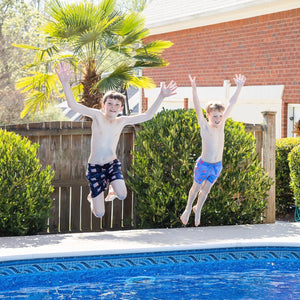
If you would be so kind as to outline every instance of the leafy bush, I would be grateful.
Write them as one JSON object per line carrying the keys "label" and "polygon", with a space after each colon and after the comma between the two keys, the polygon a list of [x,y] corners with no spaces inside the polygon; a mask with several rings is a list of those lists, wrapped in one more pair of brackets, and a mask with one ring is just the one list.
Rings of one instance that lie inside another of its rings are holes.
{"label": "leafy bush", "polygon": [[0,130],[0,236],[19,235],[34,234],[46,229],[46,222],[51,206],[51,195],[53,188],[50,181],[55,173],[50,170],[50,166],[41,171],[41,165],[37,157],[38,144],[32,144],[29,140],[11,132]]}
{"label": "leafy bush", "polygon": [[290,169],[290,175],[291,181],[290,185],[294,195],[295,204],[299,209],[300,207],[300,145],[294,147],[291,151],[288,156],[288,160]]}
{"label": "leafy bush", "polygon": [[292,213],[292,208],[294,204],[293,192],[290,185],[290,171],[288,159],[288,156],[291,151],[296,145],[300,145],[300,138],[284,138],[276,140],[276,215],[286,215]]}
{"label": "leafy bush", "polygon": [[[185,207],[187,201],[188,193],[193,181],[193,171],[195,162],[201,152],[201,142],[200,131],[194,110],[164,110],[151,120],[142,124],[142,130],[138,131],[135,143],[134,160],[127,184],[135,192],[137,199],[138,228],[147,228],[177,227],[182,226],[179,218]],[[221,175],[212,189],[202,210],[201,225],[208,225],[258,223],[262,222],[262,215],[266,207],[266,194],[271,185],[271,179],[266,175],[261,167],[255,151],[255,140],[251,133],[245,133],[243,125],[230,119],[226,121],[223,169]],[[194,223],[191,217],[189,223]]]}

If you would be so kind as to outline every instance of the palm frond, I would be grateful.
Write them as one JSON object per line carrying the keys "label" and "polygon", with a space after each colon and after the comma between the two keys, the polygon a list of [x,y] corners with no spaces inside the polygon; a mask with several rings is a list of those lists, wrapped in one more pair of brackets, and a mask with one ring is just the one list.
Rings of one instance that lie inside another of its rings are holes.
{"label": "palm frond", "polygon": [[140,44],[142,39],[148,36],[149,31],[146,29],[139,31],[133,31],[129,34],[127,35],[122,39],[120,39],[119,44],[121,46],[127,46],[127,45],[132,47],[132,46]]}
{"label": "palm frond", "polygon": [[17,90],[18,89],[21,90],[21,93],[25,93],[31,91],[29,90],[34,89],[37,83],[35,81],[35,76],[29,76],[27,77],[23,77],[17,80],[15,85]]}
{"label": "palm frond", "polygon": [[80,84],[78,84],[72,87],[71,89],[74,97],[76,101],[79,101],[81,98],[81,96],[83,92],[83,86],[80,82]]}
{"label": "palm frond", "polygon": [[56,74],[48,74],[36,72],[30,72],[33,76],[24,77],[17,81],[16,86],[23,93],[27,93],[25,100],[25,106],[21,114],[21,118],[28,114],[34,115],[37,108],[41,111],[48,107],[49,102],[53,97],[53,95],[59,93],[57,86],[58,79]]}
{"label": "palm frond", "polygon": [[40,50],[40,47],[33,46],[25,44],[14,44],[13,42],[12,46],[19,48],[30,50]]}
{"label": "palm frond", "polygon": [[101,12],[101,11],[106,15],[110,15],[114,13],[116,5],[116,0],[102,0],[98,5],[97,10]]}
{"label": "palm frond", "polygon": [[26,93],[30,91],[31,90],[35,90],[42,91],[43,89],[47,91],[48,89],[48,94],[52,96],[53,92],[57,92],[56,81],[57,75],[55,74],[48,74],[37,72],[27,72],[32,75],[30,76],[24,77],[19,79],[16,83],[16,88],[21,90],[22,93]]}
{"label": "palm frond", "polygon": [[32,64],[28,64],[24,67],[29,69],[33,67],[36,67],[44,65],[44,66],[47,65],[53,61],[58,60],[56,59],[61,59],[62,55],[57,54],[59,51],[55,44],[51,46],[43,49],[41,49],[36,52],[34,60]]}
{"label": "palm frond", "polygon": [[89,43],[94,43],[98,41],[101,35],[114,21],[114,19],[109,20],[105,19],[106,20],[103,20],[99,23],[87,30],[80,34],[76,40],[77,47],[81,47]]}
{"label": "palm frond", "polygon": [[144,54],[142,53],[151,54],[155,54],[162,53],[165,49],[169,48],[174,44],[170,41],[156,40],[143,45],[138,49],[136,51],[137,54]]}
{"label": "palm frond", "polygon": [[48,2],[47,12],[51,18],[48,21],[43,28],[43,31],[52,38],[66,39],[67,40],[77,37],[86,32],[92,29],[98,32],[103,32],[114,20],[113,7],[115,0],[106,0],[101,2],[98,7],[88,1],[83,2],[66,4],[56,0]]}
{"label": "palm frond", "polygon": [[[53,60],[53,56],[57,54],[59,51],[59,47],[58,49],[57,45],[53,44],[47,47],[37,47],[29,45],[23,44],[11,44],[15,47],[21,48],[27,51],[27,50],[31,50],[35,51],[35,55],[33,63],[28,64],[23,67],[25,69],[29,69],[37,66],[46,64],[52,61]],[[62,55],[58,56],[61,57],[61,56]]]}
{"label": "palm frond", "polygon": [[106,77],[101,79],[95,86],[94,88],[98,90],[104,91],[113,89],[116,90],[120,90],[121,88],[125,88],[130,85],[137,88],[151,88],[156,87],[152,79],[144,76],[135,76],[134,71],[130,66],[123,64],[115,69],[113,72]]}
{"label": "palm frond", "polygon": [[101,79],[93,88],[102,91],[113,89],[116,90],[120,90],[124,85],[124,83],[128,82],[131,78],[132,74],[129,73],[133,70],[128,66],[126,64],[122,64],[106,77]]}
{"label": "palm frond", "polygon": [[134,64],[134,68],[144,68],[161,67],[168,66],[169,64],[168,62],[161,57],[156,55],[150,54],[152,55],[138,55],[134,56],[135,62]]}
{"label": "palm frond", "polygon": [[148,89],[155,88],[156,86],[152,78],[144,76],[132,76],[131,81],[130,79],[129,85],[130,85],[136,88],[144,88]]}
{"label": "palm frond", "polygon": [[25,99],[25,106],[20,115],[22,119],[23,118],[27,115],[35,116],[34,115],[37,109],[41,110],[39,111],[44,111],[44,110],[48,105],[48,101],[45,101],[46,97],[45,93],[41,92],[42,91],[33,90],[33,91],[29,93]]}
{"label": "palm frond", "polygon": [[26,65],[22,68],[27,69],[36,68],[42,66],[48,65],[52,65],[53,64],[54,66],[62,60],[67,61],[72,64],[75,59],[74,55],[70,54],[56,54],[58,55],[53,55],[53,56],[46,59],[45,57],[41,60],[35,61],[32,63]]}
{"label": "palm frond", "polygon": [[119,21],[113,28],[114,33],[119,35],[121,36],[125,36],[129,34],[134,31],[135,32],[143,31],[145,28],[145,19],[141,14],[136,12],[131,12],[133,13],[124,14],[120,16]]}

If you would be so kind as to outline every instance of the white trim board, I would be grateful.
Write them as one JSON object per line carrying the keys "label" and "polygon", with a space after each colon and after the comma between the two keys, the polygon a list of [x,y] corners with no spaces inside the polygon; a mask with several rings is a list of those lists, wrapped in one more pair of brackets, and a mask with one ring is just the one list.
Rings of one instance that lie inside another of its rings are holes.
{"label": "white trim board", "polygon": [[[264,86],[244,86],[240,94],[238,102],[234,108],[230,116],[236,121],[257,124],[264,122],[262,112],[265,111],[276,111],[276,138],[281,138],[281,120],[282,98],[284,89],[284,85],[266,85]],[[204,109],[208,101],[220,101],[227,103],[228,98],[234,93],[235,87],[223,86],[221,87],[198,87],[197,89],[201,105]],[[193,109],[192,92],[191,87],[179,87],[177,90],[177,94],[171,97],[165,98],[158,111],[162,110],[163,106],[166,109],[174,109],[183,108],[184,98],[189,98],[188,107]],[[159,88],[148,90],[144,90],[144,94],[148,99],[148,107],[150,107],[159,93]]]}

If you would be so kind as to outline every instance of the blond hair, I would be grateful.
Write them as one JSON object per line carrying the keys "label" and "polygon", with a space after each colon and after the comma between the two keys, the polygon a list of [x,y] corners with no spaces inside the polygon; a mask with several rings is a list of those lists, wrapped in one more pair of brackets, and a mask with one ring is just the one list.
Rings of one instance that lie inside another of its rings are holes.
{"label": "blond hair", "polygon": [[225,106],[222,102],[216,101],[211,101],[213,102],[209,102],[206,107],[206,112],[209,113],[214,110],[221,111],[219,112],[224,112],[225,110]]}

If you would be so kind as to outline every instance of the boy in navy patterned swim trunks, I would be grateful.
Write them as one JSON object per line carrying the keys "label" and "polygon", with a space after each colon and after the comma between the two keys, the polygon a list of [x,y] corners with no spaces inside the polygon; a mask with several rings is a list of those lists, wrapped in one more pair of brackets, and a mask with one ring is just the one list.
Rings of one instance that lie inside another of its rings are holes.
{"label": "boy in navy patterned swim trunks", "polygon": [[[144,122],[152,118],[165,97],[174,95],[177,87],[175,82],[171,81],[167,87],[165,83],[161,83],[160,93],[151,107],[144,113],[132,116],[117,116],[122,112],[125,101],[125,96],[114,91],[110,91],[105,94],[102,100],[102,110],[90,108],[76,102],[72,93],[69,82],[72,72],[69,65],[62,62],[56,72],[62,84],[68,105],[73,110],[91,118],[92,122],[91,152],[88,161],[87,179],[89,180],[90,192],[88,199],[90,203],[91,210],[95,216],[102,217],[105,212],[105,208],[104,201],[111,201],[116,198],[123,200],[127,197],[127,191],[121,170],[121,165],[116,156],[116,150],[122,129],[126,126]],[[109,191],[107,196],[104,200],[104,192],[109,184]]]}
{"label": "boy in navy patterned swim trunks", "polygon": [[180,219],[185,226],[188,222],[194,200],[198,194],[197,204],[193,208],[195,215],[195,225],[199,227],[202,207],[213,185],[216,181],[220,174],[222,169],[222,160],[224,144],[224,132],[225,122],[237,100],[240,92],[246,80],[244,76],[240,74],[235,76],[234,80],[237,86],[236,90],[232,97],[230,98],[228,106],[226,108],[222,103],[216,102],[209,103],[206,109],[206,114],[208,121],[204,117],[197,93],[197,89],[195,79],[189,76],[193,91],[193,100],[200,129],[200,132],[202,140],[202,152],[196,163],[194,170],[194,177],[193,184],[189,192],[186,208]]}

